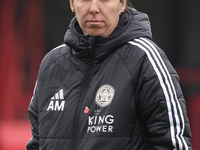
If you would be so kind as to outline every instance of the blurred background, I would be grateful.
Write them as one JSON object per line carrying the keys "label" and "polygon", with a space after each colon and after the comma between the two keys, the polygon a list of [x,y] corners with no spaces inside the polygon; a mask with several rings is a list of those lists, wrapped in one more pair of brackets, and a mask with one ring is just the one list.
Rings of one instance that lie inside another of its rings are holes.
{"label": "blurred background", "polygon": [[[70,21],[74,14],[70,11],[68,0],[0,0],[0,88],[0,150],[24,150],[27,142],[31,137],[30,130],[30,125],[27,112],[37,75],[39,66],[42,59],[46,53],[55,47],[63,43],[63,38]],[[181,86],[186,100],[187,108],[193,137],[192,142],[194,150],[200,150],[200,90],[200,21],[199,0],[167,0],[163,1],[159,0],[134,0],[132,5],[137,9],[148,14],[151,21],[153,36],[153,40],[164,50],[172,64],[177,71],[180,77]]]}

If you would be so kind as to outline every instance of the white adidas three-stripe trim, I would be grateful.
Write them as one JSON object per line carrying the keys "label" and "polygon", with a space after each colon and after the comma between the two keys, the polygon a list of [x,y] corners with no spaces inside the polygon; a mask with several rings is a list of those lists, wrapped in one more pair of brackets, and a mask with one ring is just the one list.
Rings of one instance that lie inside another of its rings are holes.
{"label": "white adidas three-stripe trim", "polygon": [[62,90],[58,90],[60,91],[58,92],[51,98],[52,100],[57,99],[55,100],[64,99],[63,89],[60,89]]}
{"label": "white adidas three-stripe trim", "polygon": [[[141,39],[135,39],[134,41],[130,41],[129,43],[138,47],[144,51],[147,54],[148,58],[152,65],[158,77],[159,81],[164,93],[166,100],[168,111],[169,121],[170,125],[171,137],[172,143],[175,148],[177,148],[177,146],[176,139],[177,139],[179,147],[180,150],[186,149],[187,150],[188,150],[188,147],[184,138],[183,137],[184,130],[185,128],[185,124],[183,114],[179,101],[178,102],[176,91],[172,81],[172,79],[166,66],[159,53],[156,48],[151,42],[144,38],[139,38]],[[173,118],[173,114],[175,119],[176,127],[175,126],[174,123]],[[180,120],[181,118],[182,123],[183,123],[181,127],[180,122]],[[178,110],[180,114],[180,118],[179,119],[178,112],[177,112]],[[176,128],[177,133],[175,135],[175,128]],[[173,109],[174,113],[174,115],[172,112]],[[178,109],[177,107],[178,105]]]}
{"label": "white adidas three-stripe trim", "polygon": [[67,45],[64,43],[52,49],[52,51],[57,50],[59,48],[65,47]]}

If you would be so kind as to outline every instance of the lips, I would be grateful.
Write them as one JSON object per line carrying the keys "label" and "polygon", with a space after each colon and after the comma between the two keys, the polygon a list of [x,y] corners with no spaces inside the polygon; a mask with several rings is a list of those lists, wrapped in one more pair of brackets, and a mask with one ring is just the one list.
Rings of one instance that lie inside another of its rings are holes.
{"label": "lips", "polygon": [[93,25],[100,25],[104,22],[103,21],[95,20],[91,20],[87,21],[88,24]]}

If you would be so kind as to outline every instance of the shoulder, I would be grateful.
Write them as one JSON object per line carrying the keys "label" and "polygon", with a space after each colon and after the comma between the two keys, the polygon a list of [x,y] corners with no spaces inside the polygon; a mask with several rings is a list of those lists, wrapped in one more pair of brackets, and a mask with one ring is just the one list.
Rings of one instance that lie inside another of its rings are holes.
{"label": "shoulder", "polygon": [[141,38],[134,39],[126,43],[122,48],[117,51],[118,55],[122,56],[125,60],[126,59],[130,60],[130,62],[135,61],[133,62],[137,61],[146,60],[147,63],[151,63],[160,61],[161,60],[165,61],[169,61],[164,51],[160,48],[151,40],[147,38]]}
{"label": "shoulder", "polygon": [[159,53],[163,55],[164,54],[163,50],[160,49],[152,40],[145,38],[137,38],[139,39],[135,39],[133,40],[128,42],[129,44],[133,46],[139,48],[137,49],[145,53],[147,56],[148,57],[150,53],[152,55],[157,54]]}
{"label": "shoulder", "polygon": [[134,39],[133,41],[129,41],[128,43],[133,46],[138,47],[139,50],[144,52],[145,54],[145,59],[147,63],[151,64],[155,71],[158,69],[156,68],[162,68],[166,69],[171,73],[176,73],[176,72],[173,67],[166,55],[164,51],[155,44],[152,40],[145,38],[140,38],[138,39]]}
{"label": "shoulder", "polygon": [[159,72],[164,70],[170,73],[175,73],[176,75],[176,72],[168,59],[164,51],[157,46],[152,40],[145,38],[138,38],[131,41],[130,41],[117,51],[117,53],[123,61],[132,74],[132,76],[139,74],[147,75],[151,78],[156,76],[160,74],[161,73]]}
{"label": "shoulder", "polygon": [[57,61],[63,57],[69,54],[70,52],[70,48],[65,44],[61,44],[63,45],[60,45],[48,52],[43,59],[41,63],[39,72],[40,74],[50,67],[52,65],[56,63],[56,61]]}
{"label": "shoulder", "polygon": [[[147,52],[146,54],[147,50],[145,49],[147,49],[143,41],[141,39],[143,38],[136,38],[138,39],[134,39],[130,41],[129,41],[121,47],[116,51],[117,55],[119,55],[119,56],[125,63],[125,64],[129,65],[128,64],[131,66],[134,66],[134,64],[137,64],[138,67],[139,63],[141,65],[143,61],[147,59]],[[151,40],[147,39],[144,39],[151,43],[154,43]]]}

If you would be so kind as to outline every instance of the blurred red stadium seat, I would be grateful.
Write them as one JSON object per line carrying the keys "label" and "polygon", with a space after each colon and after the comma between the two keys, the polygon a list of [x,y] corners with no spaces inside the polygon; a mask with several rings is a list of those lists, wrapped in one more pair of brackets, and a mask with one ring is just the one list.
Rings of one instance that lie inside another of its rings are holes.
{"label": "blurred red stadium seat", "polygon": [[200,150],[200,143],[199,145],[200,139],[200,94],[198,94],[193,96],[189,99],[188,106],[188,114],[191,128],[192,136],[192,145],[194,150]]}
{"label": "blurred red stadium seat", "polygon": [[25,150],[26,148],[26,144],[31,137],[30,129],[31,127],[29,122],[27,121],[3,121],[1,122],[0,123],[0,150]]}

